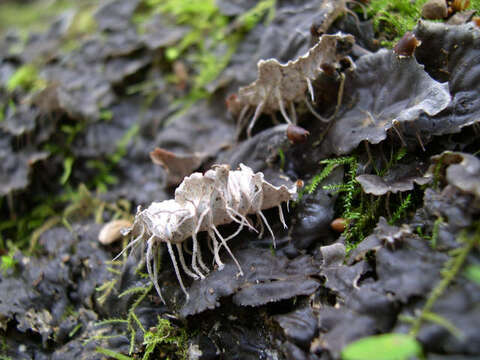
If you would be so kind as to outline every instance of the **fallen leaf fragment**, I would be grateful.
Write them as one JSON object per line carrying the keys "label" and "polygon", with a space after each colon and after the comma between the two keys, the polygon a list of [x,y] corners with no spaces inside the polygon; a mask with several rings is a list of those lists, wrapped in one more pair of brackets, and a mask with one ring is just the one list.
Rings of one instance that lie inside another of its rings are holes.
{"label": "fallen leaf fragment", "polygon": [[105,245],[109,245],[119,240],[122,236],[121,230],[132,226],[132,223],[127,220],[121,219],[119,220],[114,220],[107,223],[103,226],[99,234],[98,239],[101,244]]}
{"label": "fallen leaf fragment", "polygon": [[200,166],[205,158],[205,156],[201,154],[195,153],[191,155],[179,155],[161,148],[155,148],[155,150],[150,153],[150,157],[154,163],[163,167],[167,173],[167,186],[178,185],[185,177],[189,175]]}

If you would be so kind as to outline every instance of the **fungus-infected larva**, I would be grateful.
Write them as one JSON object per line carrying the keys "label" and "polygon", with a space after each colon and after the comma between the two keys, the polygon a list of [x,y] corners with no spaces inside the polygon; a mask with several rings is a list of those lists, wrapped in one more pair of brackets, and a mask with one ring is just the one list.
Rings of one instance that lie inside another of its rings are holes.
{"label": "fungus-infected larva", "polygon": [[[296,116],[294,103],[305,101],[310,111],[317,117],[323,120],[321,116],[316,113],[305,94],[308,89],[312,101],[314,101],[314,91],[312,83],[327,67],[333,71],[342,68],[342,63],[349,64],[350,69],[354,69],[354,63],[347,55],[354,43],[354,36],[346,34],[338,33],[333,35],[327,34],[321,36],[317,44],[311,48],[306,54],[284,64],[275,59],[260,60],[257,64],[258,70],[258,78],[252,83],[239,89],[238,95],[228,97],[227,102],[229,108],[238,118],[239,134],[243,129],[249,113],[254,112],[247,129],[247,134],[250,138],[253,127],[261,113],[274,113],[279,110],[287,123],[296,123]],[[287,108],[289,109],[290,117],[287,113]]]}
{"label": "fungus-infected larva", "polygon": [[[138,235],[124,250],[141,243],[146,249],[146,261],[148,273],[160,297],[164,301],[157,281],[158,265],[155,250],[160,243],[165,242],[178,280],[188,300],[189,297],[182,280],[173,247],[177,248],[180,264],[185,273],[195,279],[203,279],[209,270],[203,261],[197,238],[198,233],[204,231],[208,233],[211,243],[210,247],[216,264],[220,270],[224,265],[219,256],[221,245],[227,250],[239,269],[239,274],[243,275],[241,267],[226,242],[233,238],[246,226],[256,231],[245,216],[255,213],[265,224],[272,236],[275,246],[275,237],[261,210],[278,206],[281,223],[286,227],[281,206],[282,202],[296,198],[296,186],[290,189],[285,186],[276,187],[265,181],[261,172],[255,173],[247,166],[240,164],[240,170],[231,171],[229,165],[217,165],[204,174],[195,173],[185,178],[176,190],[174,199],[153,203],[143,211],[139,206],[133,226],[128,230]],[[182,247],[184,242],[191,237],[193,244],[191,269],[186,265]],[[234,233],[226,238],[222,236],[217,227],[234,221],[240,225]]]}

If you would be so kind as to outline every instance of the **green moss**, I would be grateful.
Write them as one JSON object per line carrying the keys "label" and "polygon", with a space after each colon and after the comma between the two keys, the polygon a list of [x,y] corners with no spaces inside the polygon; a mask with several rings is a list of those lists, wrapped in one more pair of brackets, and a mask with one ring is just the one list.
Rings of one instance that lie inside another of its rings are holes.
{"label": "green moss", "polygon": [[[370,234],[378,222],[380,216],[385,216],[390,224],[394,224],[407,217],[410,210],[420,205],[422,198],[421,191],[415,190],[405,195],[399,194],[388,194],[381,196],[365,194],[356,178],[359,165],[357,155],[327,159],[320,162],[324,166],[321,172],[315,175],[299,193],[297,202],[299,202],[305,194],[312,194],[330,175],[336,167],[343,166],[345,171],[343,183],[323,185],[323,189],[340,194],[335,205],[336,215],[346,220],[347,226],[343,234],[348,252],[355,248],[366,236]],[[395,151],[392,147],[390,158],[381,169],[373,169],[378,176],[383,176],[394,166],[406,157],[407,153],[406,148],[400,148]]]}
{"label": "green moss", "polygon": [[408,194],[405,199],[401,202],[393,214],[390,220],[388,221],[390,225],[394,225],[397,221],[401,220],[405,216],[408,209],[411,206],[412,202],[412,198],[411,194]]}
{"label": "green moss", "polygon": [[95,159],[87,162],[87,167],[96,170],[96,174],[88,184],[89,188],[95,188],[98,193],[106,192],[109,185],[117,184],[118,180],[113,174],[118,162],[126,155],[127,147],[130,142],[137,134],[139,130],[139,124],[135,124],[128,130],[127,130],[120,140],[116,144],[114,152],[105,159]]}
{"label": "green moss", "polygon": [[71,6],[75,2],[67,0],[56,0],[54,1],[31,1],[27,2],[13,1],[5,1],[0,4],[0,32],[13,27],[17,27],[23,31],[42,30],[46,28],[50,22],[49,20]]}
{"label": "green moss", "polygon": [[280,168],[283,172],[285,165],[285,160],[286,162],[285,154],[282,148],[279,148],[278,150],[278,154],[280,161]]}
{"label": "green moss", "polygon": [[480,12],[480,0],[470,0],[470,8],[477,11],[477,15],[479,15],[478,12]]}
{"label": "green moss", "polygon": [[39,76],[37,67],[31,64],[27,64],[20,67],[16,71],[10,78],[7,83],[7,90],[11,92],[18,89],[21,89],[25,91],[37,91],[42,89],[46,86],[46,82]]}
{"label": "green moss", "polygon": [[[305,193],[311,194],[317,189],[318,185],[326,179],[336,167],[344,165],[348,165],[357,160],[352,157],[341,157],[337,158],[327,159],[320,162],[325,165],[325,166],[321,172],[313,177],[310,181],[304,188],[299,191],[298,201],[300,201]],[[334,187],[336,188],[332,190],[338,191],[338,187]]]}
{"label": "green moss", "polygon": [[433,289],[429,295],[420,313],[414,320],[410,333],[413,336],[417,336],[424,321],[433,321],[440,324],[455,333],[455,329],[432,312],[433,307],[437,300],[442,296],[461,270],[467,259],[468,254],[476,247],[480,246],[480,221],[474,224],[473,229],[463,230],[457,240],[462,246],[451,251],[450,252],[450,257],[445,264],[441,272],[442,279],[440,281]]}
{"label": "green moss", "polygon": [[102,347],[97,347],[96,350],[96,352],[114,359],[117,360],[135,360],[134,358],[118,353],[112,350],[107,349]]}
{"label": "green moss", "polygon": [[77,11],[71,24],[67,32],[67,36],[72,37],[76,37],[81,36],[92,33],[97,29],[97,24],[93,14],[94,9],[87,7],[87,8]]}
{"label": "green moss", "polygon": [[464,275],[470,280],[474,282],[478,285],[480,285],[480,265],[469,265],[465,270]]}
{"label": "green moss", "polygon": [[275,11],[275,0],[261,0],[252,9],[232,20],[228,17],[221,14],[214,0],[144,0],[139,11],[135,16],[134,20],[139,26],[139,32],[144,31],[143,24],[154,14],[161,13],[169,18],[171,22],[181,25],[188,26],[191,30],[176,44],[165,49],[165,57],[167,61],[172,62],[179,59],[192,66],[189,83],[190,91],[181,101],[184,107],[187,107],[199,99],[208,97],[207,85],[217,78],[228,64],[242,37],[262,20],[269,21],[273,18]]}
{"label": "green moss", "polygon": [[7,344],[5,335],[2,334],[0,337],[1,338],[0,345],[0,360],[12,360],[11,358],[5,355],[4,355],[8,350],[8,344]]}
{"label": "green moss", "polygon": [[97,28],[97,23],[93,15],[94,13],[94,8],[88,5],[83,7],[76,12],[71,24],[66,32],[65,36],[61,45],[61,49],[66,52],[70,52],[76,49],[80,46],[81,42],[80,40],[87,35],[94,33]]}
{"label": "green moss", "polygon": [[184,329],[173,327],[168,320],[158,317],[157,325],[144,333],[144,344],[146,347],[142,360],[149,360],[155,349],[159,349],[162,354],[167,353],[174,353],[179,359],[187,359],[187,335]]}
{"label": "green moss", "polygon": [[382,40],[382,45],[392,47],[396,42],[406,31],[410,31],[416,24],[419,19],[420,19],[421,9],[426,0],[419,0],[415,1],[407,0],[370,0],[368,8],[368,13],[369,17],[373,18],[374,27]]}
{"label": "green moss", "polygon": [[5,275],[7,271],[14,268],[18,261],[14,259],[14,255],[17,250],[15,247],[11,246],[11,250],[5,255],[0,256],[0,272],[4,275]]}

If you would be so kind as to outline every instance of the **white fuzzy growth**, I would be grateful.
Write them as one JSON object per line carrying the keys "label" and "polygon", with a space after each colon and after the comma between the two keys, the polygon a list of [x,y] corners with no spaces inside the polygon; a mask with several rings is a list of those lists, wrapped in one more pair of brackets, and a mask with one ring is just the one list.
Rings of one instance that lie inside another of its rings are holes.
{"label": "white fuzzy growth", "polygon": [[[227,250],[235,262],[239,270],[239,274],[243,275],[242,269],[227,244],[228,240],[234,237],[246,226],[255,230],[245,216],[256,213],[265,223],[273,238],[273,233],[261,210],[278,206],[282,223],[286,228],[280,203],[296,198],[296,187],[289,189],[285,186],[276,187],[265,181],[261,172],[255,174],[249,167],[240,163],[240,170],[230,171],[229,165],[218,165],[204,174],[195,173],[185,178],[175,192],[175,199],[152,203],[146,210],[138,210],[131,232],[141,233],[127,248],[133,246],[142,240],[147,251],[146,258],[148,272],[160,296],[163,300],[157,281],[157,257],[154,248],[161,242],[166,242],[169,253],[179,282],[188,299],[188,294],[182,281],[172,245],[176,244],[180,264],[185,273],[195,279],[203,279],[208,269],[203,262],[197,238],[199,232],[207,231],[213,246],[211,250],[219,270],[223,268],[223,264],[220,259],[219,252],[222,246]],[[186,265],[181,244],[191,236],[193,244],[191,270]],[[225,239],[216,226],[234,222],[239,224],[238,230],[233,234]]]}
{"label": "white fuzzy growth", "polygon": [[[247,133],[249,137],[256,122],[262,113],[274,113],[279,110],[287,123],[296,123],[296,117],[294,103],[305,101],[308,107],[313,109],[304,93],[308,90],[310,98],[314,100],[314,90],[312,84],[323,71],[321,65],[327,65],[335,69],[339,69],[341,60],[346,60],[353,68],[353,61],[346,54],[354,43],[354,36],[338,33],[333,35],[325,34],[320,37],[318,43],[311,48],[306,54],[284,64],[280,63],[277,59],[260,60],[257,64],[258,70],[258,78],[252,83],[239,89],[236,109],[242,109],[238,120],[239,132],[243,130],[250,109],[255,109],[247,129]],[[290,117],[287,113],[286,108],[290,109]]]}

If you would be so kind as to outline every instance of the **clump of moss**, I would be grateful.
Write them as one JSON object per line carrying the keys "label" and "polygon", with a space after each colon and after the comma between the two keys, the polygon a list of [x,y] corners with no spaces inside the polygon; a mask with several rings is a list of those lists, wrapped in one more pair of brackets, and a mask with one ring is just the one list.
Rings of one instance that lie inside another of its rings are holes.
{"label": "clump of moss", "polygon": [[[404,219],[412,209],[419,205],[419,201],[422,197],[415,190],[405,195],[399,194],[394,197],[388,194],[379,197],[364,193],[360,184],[356,179],[359,166],[358,155],[354,154],[350,156],[326,159],[320,162],[324,166],[321,172],[313,177],[300,192],[297,201],[301,201],[303,194],[312,194],[324,180],[328,179],[333,170],[339,166],[343,166],[345,173],[343,183],[324,185],[322,189],[340,193],[335,206],[337,216],[345,219],[347,226],[343,234],[348,252],[352,250],[367,236],[373,231],[381,216],[388,214],[388,222],[392,225]],[[395,165],[399,163],[407,154],[405,147],[394,152],[392,147],[391,159],[380,169],[373,168],[377,176],[383,176]]]}
{"label": "clump of moss", "polygon": [[142,360],[149,360],[155,350],[159,351],[162,357],[168,354],[175,354],[179,359],[187,359],[187,332],[183,329],[174,327],[168,320],[158,317],[157,325],[144,333],[144,344],[146,347]]}
{"label": "clump of moss", "polygon": [[45,80],[40,77],[38,71],[37,67],[32,64],[26,64],[17,69],[15,73],[11,76],[7,83],[7,90],[11,92],[18,89],[21,89],[25,91],[37,91],[41,90],[45,88],[46,84]]}
{"label": "clump of moss", "polygon": [[[149,360],[154,353],[158,355],[154,358],[171,358],[171,356],[176,356],[173,358],[183,359],[187,359],[187,341],[188,339],[186,330],[173,325],[166,319],[158,317],[156,326],[148,329],[145,328],[138,317],[135,312],[138,306],[142,303],[153,288],[152,284],[130,288],[119,295],[119,298],[132,294],[139,294],[137,298],[129,308],[126,319],[118,318],[107,319],[99,322],[96,326],[113,325],[125,325],[130,342],[129,355],[136,353],[135,345],[135,341],[138,330],[143,334],[143,343],[144,347],[142,360]],[[134,359],[124,355],[116,353],[111,350],[100,347],[98,347],[97,352],[116,358],[123,359]],[[107,283],[96,289],[105,293],[99,298],[105,300],[111,291],[110,289],[115,285],[116,279]],[[85,341],[87,342],[94,340],[106,340],[111,338],[127,335],[121,334],[93,336]],[[141,276],[146,277],[147,275],[140,273]]]}
{"label": "clump of moss", "polygon": [[[17,263],[17,261],[14,257],[15,252],[16,253],[17,249],[10,241],[6,246],[10,249],[7,254],[0,256],[0,273],[4,275],[4,277],[9,269],[13,269]],[[3,243],[0,249],[4,248]]]}
{"label": "clump of moss", "polygon": [[142,32],[142,26],[152,15],[160,13],[168,17],[177,24],[188,26],[191,30],[176,44],[166,49],[165,54],[166,60],[172,63],[180,58],[193,67],[190,81],[191,89],[184,102],[191,103],[199,99],[208,97],[206,86],[216,78],[228,64],[237,47],[243,35],[252,29],[264,18],[267,22],[273,18],[276,0],[261,0],[252,9],[232,20],[220,12],[214,0],[143,0],[141,8],[141,12],[137,13],[134,20],[139,26],[139,31]]}
{"label": "clump of moss", "polygon": [[368,8],[368,15],[373,19],[374,27],[380,38],[383,46],[392,47],[405,32],[412,29],[421,17],[421,11],[423,4],[428,0],[419,0],[415,1],[407,0],[370,0]]}

